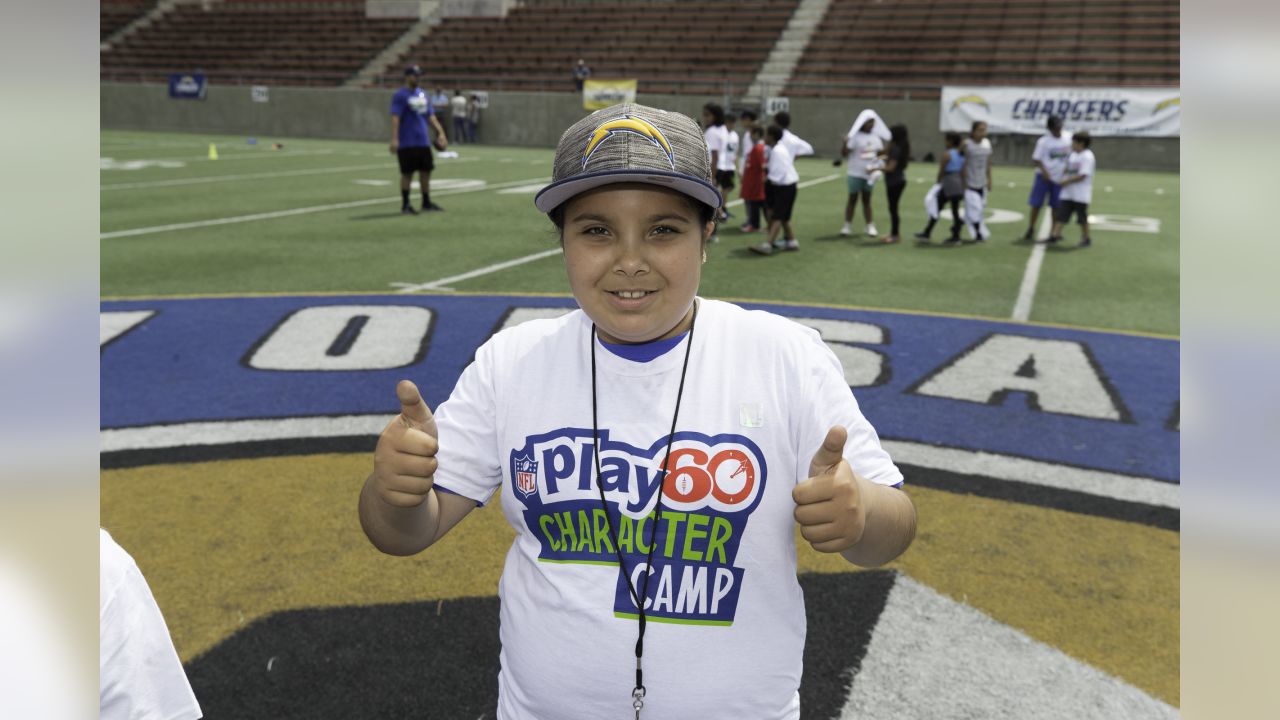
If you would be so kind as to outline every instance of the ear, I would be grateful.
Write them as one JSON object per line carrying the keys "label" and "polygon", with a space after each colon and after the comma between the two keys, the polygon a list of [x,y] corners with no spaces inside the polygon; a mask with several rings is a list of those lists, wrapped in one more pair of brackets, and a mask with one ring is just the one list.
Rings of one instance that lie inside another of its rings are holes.
{"label": "ear", "polygon": [[710,240],[711,237],[715,234],[716,228],[716,224],[714,220],[707,222],[704,227],[702,237],[704,249],[706,245]]}

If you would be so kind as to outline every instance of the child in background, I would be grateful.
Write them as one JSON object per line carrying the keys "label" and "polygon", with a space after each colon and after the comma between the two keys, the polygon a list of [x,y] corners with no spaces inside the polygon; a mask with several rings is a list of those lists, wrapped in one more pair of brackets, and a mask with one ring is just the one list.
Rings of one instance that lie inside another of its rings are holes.
{"label": "child in background", "polygon": [[874,237],[878,232],[874,224],[871,202],[871,193],[881,167],[880,155],[891,136],[888,128],[875,111],[867,109],[861,112],[845,138],[841,150],[842,157],[848,158],[847,179],[848,198],[846,204],[844,218],[845,222],[840,231],[841,236],[852,236],[851,224],[858,200],[862,200],[867,234]]}
{"label": "child in background", "polygon": [[[724,196],[725,192],[723,185],[724,178],[720,169],[726,152],[727,144],[727,133],[725,129],[725,111],[721,105],[714,103],[708,103],[703,106],[701,115],[704,132],[704,140],[710,152],[711,166],[715,176],[716,185]],[[717,212],[717,222],[727,219],[727,213],[722,206]],[[719,238],[713,234],[711,242],[717,242]],[[732,176],[728,180],[732,186]]]}
{"label": "child in background", "polygon": [[[739,175],[745,171],[745,161],[753,146],[760,141],[752,137],[752,130],[757,127],[757,113],[747,108],[739,114],[741,125],[741,134],[739,148],[739,156],[737,164]],[[763,127],[760,132],[763,133]]]}
{"label": "child in background", "polygon": [[741,194],[747,213],[747,222],[741,226],[741,231],[749,233],[758,231],[761,227],[760,216],[765,197],[766,162],[765,153],[765,146],[762,141],[763,131],[757,126],[752,126],[747,136],[750,140],[751,147],[747,154],[743,164]]}
{"label": "child in background", "polygon": [[984,242],[991,234],[984,221],[985,206],[993,186],[990,160],[993,150],[987,134],[987,122],[976,121],[972,124],[970,137],[962,144],[961,151],[964,156],[963,178],[965,183],[964,199],[966,220],[972,228],[976,242]]}
{"label": "child in background", "polygon": [[1057,242],[1062,240],[1061,232],[1064,224],[1069,221],[1073,214],[1077,215],[1082,235],[1079,247],[1091,247],[1088,219],[1088,207],[1091,200],[1093,179],[1096,171],[1096,158],[1090,149],[1091,138],[1087,132],[1081,131],[1072,135],[1072,152],[1067,160],[1064,178],[1061,183],[1060,202],[1048,242]]}
{"label": "child in background", "polygon": [[882,243],[900,243],[900,225],[899,202],[907,184],[905,170],[909,162],[910,148],[907,127],[902,124],[896,124],[891,129],[891,140],[888,147],[883,169],[886,182],[887,199],[891,221],[891,234],[880,239]]}
{"label": "child in background", "polygon": [[[959,204],[964,194],[964,184],[961,174],[966,160],[960,151],[961,137],[958,133],[948,132],[945,136],[946,149],[939,163],[938,178],[939,189],[937,205],[939,209],[949,202],[953,216],[950,238],[945,243],[956,244],[960,242],[959,232],[962,226]],[[938,218],[932,215],[924,231],[914,234],[918,240],[928,242],[933,228]]]}
{"label": "child in background", "polygon": [[[720,158],[717,170],[717,182],[723,197],[728,198],[735,187],[735,177],[739,158],[740,138],[735,129],[736,117],[732,112],[725,111],[723,132],[724,140],[724,151]],[[722,220],[733,216],[726,208],[723,213]]]}
{"label": "child in background", "polygon": [[790,149],[783,142],[783,128],[772,124],[766,131],[765,142],[769,149],[767,177],[772,186],[770,222],[768,240],[749,248],[755,253],[769,255],[778,250],[794,251],[799,249],[798,241],[795,237],[791,222],[791,217],[796,197],[799,178],[794,166],[794,159]]}

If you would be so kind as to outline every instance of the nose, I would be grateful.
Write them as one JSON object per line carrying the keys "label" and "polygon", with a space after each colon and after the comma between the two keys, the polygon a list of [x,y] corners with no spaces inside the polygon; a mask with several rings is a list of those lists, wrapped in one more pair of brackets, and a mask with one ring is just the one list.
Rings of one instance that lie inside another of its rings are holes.
{"label": "nose", "polygon": [[631,277],[646,274],[649,270],[645,244],[641,238],[628,234],[620,239],[616,246],[618,251],[615,258],[614,273]]}

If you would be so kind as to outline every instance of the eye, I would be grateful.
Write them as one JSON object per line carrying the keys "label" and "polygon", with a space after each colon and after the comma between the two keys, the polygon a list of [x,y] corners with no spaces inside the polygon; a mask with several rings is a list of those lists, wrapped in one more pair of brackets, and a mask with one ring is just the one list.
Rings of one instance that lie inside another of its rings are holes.
{"label": "eye", "polygon": [[659,225],[652,230],[652,234],[657,235],[669,235],[680,234],[681,230],[668,225]]}
{"label": "eye", "polygon": [[608,235],[608,229],[603,226],[596,225],[585,228],[580,232],[584,235],[591,236],[598,236],[602,237]]}

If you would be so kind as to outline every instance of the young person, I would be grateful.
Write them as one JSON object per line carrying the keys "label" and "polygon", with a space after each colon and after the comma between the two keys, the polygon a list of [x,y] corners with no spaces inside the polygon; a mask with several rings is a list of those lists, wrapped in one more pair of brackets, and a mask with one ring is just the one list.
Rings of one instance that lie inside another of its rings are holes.
{"label": "young person", "polygon": [[874,237],[878,233],[873,221],[871,198],[874,182],[872,175],[880,166],[879,158],[884,148],[884,143],[891,139],[889,129],[874,110],[866,109],[860,113],[854,124],[846,135],[841,150],[841,156],[847,158],[847,185],[848,195],[844,216],[844,224],[839,232],[843,237],[852,235],[851,225],[858,199],[862,200],[867,234]]}
{"label": "young person", "polygon": [[794,251],[799,249],[798,241],[795,237],[791,222],[792,214],[797,195],[798,176],[791,151],[782,141],[784,129],[772,124],[765,132],[765,143],[769,149],[767,164],[767,177],[773,189],[770,204],[768,239],[748,249],[758,254],[769,255],[781,250]]}
{"label": "young person", "polygon": [[454,133],[454,139],[458,144],[462,144],[466,141],[467,99],[461,89],[455,89],[455,93],[450,102],[450,112]]}
{"label": "young person", "polygon": [[440,211],[444,209],[430,201],[430,175],[434,168],[429,127],[436,132],[436,147],[443,151],[448,145],[444,130],[435,116],[435,110],[428,96],[419,86],[421,71],[417,65],[409,65],[404,72],[405,85],[394,93],[390,106],[391,122],[391,139],[389,147],[391,154],[396,155],[400,170],[401,214],[417,215],[410,203],[409,196],[413,174],[418,173],[422,198],[422,211]]}
{"label": "young person", "polygon": [[767,171],[765,152],[766,147],[763,141],[763,130],[758,126],[752,126],[748,136],[751,142],[751,147],[743,163],[742,182],[740,194],[746,208],[747,222],[739,228],[745,233],[756,233],[761,227],[761,213],[765,198],[765,184]]}
{"label": "young person", "polygon": [[890,129],[891,137],[883,167],[888,205],[891,221],[891,231],[889,235],[879,239],[885,243],[900,243],[900,224],[899,205],[901,197],[907,185],[905,171],[909,163],[910,147],[908,132],[905,124],[896,124]]}
{"label": "young person", "polygon": [[965,183],[964,200],[966,221],[973,229],[975,242],[985,242],[991,234],[984,221],[986,203],[993,186],[990,160],[993,150],[987,135],[987,122],[976,121],[972,123],[970,137],[961,145],[961,151],[964,156],[963,177]]}
{"label": "young person", "polygon": [[[478,350],[447,401],[432,414],[411,381],[395,388],[402,410],[383,430],[358,504],[362,527],[375,547],[394,555],[413,555],[431,546],[501,488],[502,512],[516,531],[499,586],[502,646],[497,718],[585,720],[614,717],[796,720],[800,715],[798,695],[806,624],[802,592],[796,578],[794,524],[813,548],[864,566],[878,566],[902,554],[915,535],[915,512],[898,471],[860,410],[837,359],[814,331],[782,317],[697,297],[705,252],[720,199],[697,122],[678,114],[628,103],[593,113],[568,129],[558,145],[552,180],[534,199],[559,230],[570,287],[581,308],[557,319],[534,320],[496,334]],[[750,668],[750,682],[725,668]]]}
{"label": "young person", "polygon": [[1051,217],[1058,207],[1062,181],[1067,159],[1071,152],[1071,138],[1063,132],[1063,122],[1061,117],[1054,115],[1047,118],[1046,133],[1037,140],[1032,156],[1032,165],[1036,168],[1031,191],[1028,198],[1029,212],[1029,224],[1021,240],[1031,240],[1035,238],[1037,221],[1041,210],[1047,200]]}
{"label": "young person", "polygon": [[[717,172],[717,185],[721,191],[723,197],[729,197],[735,187],[735,178],[740,150],[740,138],[735,129],[736,117],[732,112],[725,112],[723,129],[724,135],[725,150],[719,161]],[[722,215],[722,221],[733,216],[726,208]]]}
{"label": "young person", "polygon": [[[915,234],[915,238],[923,242],[928,242],[943,206],[949,203],[953,217],[950,236],[946,244],[956,244],[960,242],[960,230],[963,224],[959,208],[959,204],[964,195],[964,184],[961,174],[966,160],[959,150],[962,139],[958,133],[948,132],[944,137],[946,148],[940,159],[936,185],[926,197],[926,205],[930,218],[924,230]],[[929,208],[929,195],[933,195],[937,198],[935,208]]]}
{"label": "young person", "polygon": [[1058,242],[1062,240],[1061,232],[1065,223],[1069,222],[1073,214],[1077,216],[1077,221],[1081,229],[1081,240],[1078,247],[1091,247],[1091,241],[1088,219],[1088,207],[1091,201],[1093,181],[1096,170],[1096,158],[1090,148],[1091,138],[1087,132],[1076,132],[1072,137],[1072,151],[1066,162],[1059,205],[1048,242]]}
{"label": "young person", "polygon": [[[711,154],[711,166],[715,172],[716,185],[722,193],[726,192],[724,183],[728,182],[730,190],[733,184],[732,172],[726,177],[722,169],[728,150],[728,133],[725,127],[725,113],[722,107],[715,103],[708,103],[702,107],[702,118],[704,130],[704,139]],[[727,211],[720,207],[717,218],[720,222],[728,219]]]}

